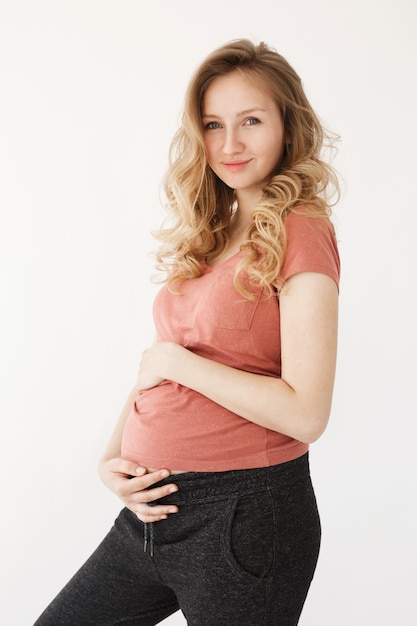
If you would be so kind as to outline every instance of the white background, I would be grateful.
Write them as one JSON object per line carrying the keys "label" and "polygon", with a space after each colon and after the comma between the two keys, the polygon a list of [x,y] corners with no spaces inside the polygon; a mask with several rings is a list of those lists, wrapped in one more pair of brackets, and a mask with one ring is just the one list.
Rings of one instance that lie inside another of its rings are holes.
{"label": "white background", "polygon": [[[187,82],[199,62],[218,45],[242,36],[269,43],[285,56],[302,76],[308,96],[325,124],[342,136],[336,165],[343,175],[343,198],[334,215],[343,264],[338,371],[331,422],[323,438],[311,447],[312,472],[321,511],[324,535],[318,569],[300,622],[302,626],[410,626],[417,623],[415,600],[416,568],[416,321],[415,287],[416,255],[416,10],[414,0],[212,1],[204,4],[194,0],[0,0],[0,209],[1,301],[0,305],[1,413],[1,625],[29,626],[104,536],[121,506],[98,480],[96,464],[136,375],[140,355],[152,338],[151,304],[157,287],[150,282],[155,244],[150,233],[161,223],[160,182],[166,167],[168,145],[178,123]],[[186,622],[179,613],[164,623],[178,626]]]}

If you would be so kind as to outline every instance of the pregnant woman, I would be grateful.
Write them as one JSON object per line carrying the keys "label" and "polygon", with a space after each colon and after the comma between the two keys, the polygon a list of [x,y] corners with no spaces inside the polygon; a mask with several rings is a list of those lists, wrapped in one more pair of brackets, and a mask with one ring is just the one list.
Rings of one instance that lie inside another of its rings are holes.
{"label": "pregnant woman", "polygon": [[170,220],[157,234],[160,245],[156,256],[164,281],[154,303],[155,341],[142,355],[138,376],[98,468],[103,481],[122,501],[125,506],[99,547],[40,616],[35,626],[146,626],[156,624],[180,609],[190,626],[296,626],[314,574],[320,547],[320,521],[309,471],[308,448],[324,432],[330,414],[336,362],[339,260],[331,213],[331,198],[338,185],[333,169],[320,157],[327,137],[304,92],[299,76],[283,57],[267,45],[237,39],[212,52],[197,69],[187,89],[182,123],[172,142],[165,188]]}

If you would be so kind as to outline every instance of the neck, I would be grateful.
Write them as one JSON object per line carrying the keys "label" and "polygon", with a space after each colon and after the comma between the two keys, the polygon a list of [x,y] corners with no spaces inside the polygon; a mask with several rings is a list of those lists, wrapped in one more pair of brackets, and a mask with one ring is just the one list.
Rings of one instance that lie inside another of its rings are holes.
{"label": "neck", "polygon": [[249,225],[251,220],[249,212],[242,212],[239,207],[234,214],[230,223],[229,228],[229,236],[232,238],[237,238],[241,237]]}
{"label": "neck", "polygon": [[235,193],[238,207],[238,211],[242,214],[250,215],[250,213],[262,197],[262,191],[259,189],[248,189],[243,191],[236,191]]}

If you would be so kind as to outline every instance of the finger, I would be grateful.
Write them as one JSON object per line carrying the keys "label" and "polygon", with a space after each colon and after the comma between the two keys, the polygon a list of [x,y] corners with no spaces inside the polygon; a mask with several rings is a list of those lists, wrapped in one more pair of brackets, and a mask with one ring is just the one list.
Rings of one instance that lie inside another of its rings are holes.
{"label": "finger", "polygon": [[[139,481],[128,480],[130,481],[125,480],[119,487],[119,492],[121,496],[132,502],[139,503],[145,503],[147,504],[165,497],[178,491],[178,486],[174,484],[169,484],[151,489],[144,488],[142,484],[137,484]],[[133,481],[136,483],[132,485]]]}
{"label": "finger", "polygon": [[164,469],[153,472],[150,472],[138,477],[131,478],[132,487],[139,491],[143,489],[147,489],[153,485],[170,476],[169,470]]}
{"label": "finger", "polygon": [[147,470],[145,467],[139,466],[135,463],[121,458],[114,458],[109,461],[109,468],[112,472],[126,475],[131,476],[141,476],[145,474]]}
{"label": "finger", "polygon": [[178,507],[174,505],[166,506],[160,506],[150,507],[146,505],[140,505],[133,508],[133,511],[141,521],[147,523],[164,519],[166,519],[170,514],[174,514],[178,512]]}
{"label": "finger", "polygon": [[170,494],[174,493],[178,491],[178,486],[174,484],[166,485],[152,489],[144,490],[138,492],[134,494],[134,497],[137,497],[137,501],[141,503],[150,503],[161,499]]}
{"label": "finger", "polygon": [[169,473],[167,470],[162,470],[148,474],[147,474],[142,477],[127,479],[121,479],[118,488],[119,495],[123,498],[127,498],[131,501],[133,500],[140,503],[148,503],[161,498],[178,491],[177,485],[171,483],[150,489],[152,485],[158,482],[163,478],[166,478]]}
{"label": "finger", "polygon": [[168,519],[168,515],[152,516],[148,515],[136,514],[137,518],[144,523],[152,523],[157,522]]}

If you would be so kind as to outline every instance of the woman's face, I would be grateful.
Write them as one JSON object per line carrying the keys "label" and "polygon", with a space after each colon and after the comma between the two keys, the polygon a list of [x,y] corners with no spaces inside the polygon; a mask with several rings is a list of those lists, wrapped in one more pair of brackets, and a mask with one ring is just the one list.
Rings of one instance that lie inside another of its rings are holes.
{"label": "woman's face", "polygon": [[203,101],[202,119],[204,138],[209,165],[218,177],[227,185],[236,191],[238,202],[242,200],[256,202],[260,196],[261,188],[281,159],[284,145],[284,130],[280,110],[268,90],[258,86],[242,73],[237,71],[215,78],[208,88]]}

